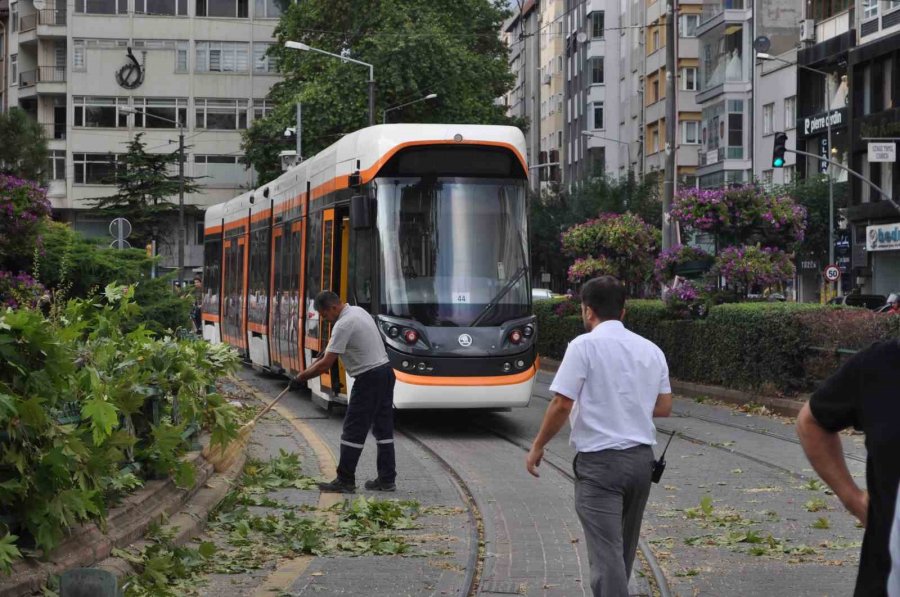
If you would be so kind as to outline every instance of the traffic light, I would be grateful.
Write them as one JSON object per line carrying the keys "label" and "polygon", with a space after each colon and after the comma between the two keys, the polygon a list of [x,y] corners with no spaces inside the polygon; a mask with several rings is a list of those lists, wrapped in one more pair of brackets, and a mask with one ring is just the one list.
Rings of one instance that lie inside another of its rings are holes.
{"label": "traffic light", "polygon": [[786,150],[787,135],[783,132],[775,133],[774,140],[772,164],[774,168],[782,168],[785,163],[784,155]]}

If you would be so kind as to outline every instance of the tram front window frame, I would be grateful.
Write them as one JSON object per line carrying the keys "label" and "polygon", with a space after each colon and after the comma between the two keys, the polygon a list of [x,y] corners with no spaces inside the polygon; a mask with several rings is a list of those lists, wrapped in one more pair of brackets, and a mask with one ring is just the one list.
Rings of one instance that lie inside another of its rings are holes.
{"label": "tram front window frame", "polygon": [[428,177],[382,177],[376,180],[378,213],[377,226],[380,244],[380,314],[411,319],[427,326],[494,326],[509,320],[528,316],[531,312],[527,246],[526,183],[524,179],[506,178]]}

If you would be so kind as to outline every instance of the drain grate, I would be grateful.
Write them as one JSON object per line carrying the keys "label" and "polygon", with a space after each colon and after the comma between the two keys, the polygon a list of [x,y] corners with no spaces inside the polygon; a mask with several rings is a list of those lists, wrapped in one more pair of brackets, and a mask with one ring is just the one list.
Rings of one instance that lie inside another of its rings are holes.
{"label": "drain grate", "polygon": [[487,580],[481,583],[479,594],[493,594],[516,595],[522,594],[521,591],[523,587],[524,583],[515,581],[501,580]]}

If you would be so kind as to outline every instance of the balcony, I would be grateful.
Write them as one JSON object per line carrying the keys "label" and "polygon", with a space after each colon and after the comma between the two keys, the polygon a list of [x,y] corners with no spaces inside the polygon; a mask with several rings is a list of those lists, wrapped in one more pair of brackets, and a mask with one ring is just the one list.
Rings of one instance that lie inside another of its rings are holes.
{"label": "balcony", "polygon": [[19,17],[19,43],[25,45],[35,43],[38,38],[44,38],[65,37],[67,20],[66,10],[46,9]]}
{"label": "balcony", "polygon": [[21,72],[19,76],[19,94],[20,98],[32,97],[38,94],[64,94],[66,91],[66,68],[63,66],[39,66],[37,69],[28,71]]}
{"label": "balcony", "polygon": [[742,10],[752,8],[752,3],[747,0],[713,0],[710,2],[704,2],[701,17],[701,24],[707,22],[726,11],[731,10]]}
{"label": "balcony", "polygon": [[883,138],[900,136],[900,108],[893,108],[864,116],[860,119],[859,128],[861,137],[870,138]]}
{"label": "balcony", "polygon": [[46,9],[38,11],[39,18],[37,23],[41,26],[67,26],[67,18],[65,10]]}
{"label": "balcony", "polygon": [[52,122],[50,123],[41,123],[45,135],[48,140],[66,140],[66,123],[58,123]]}

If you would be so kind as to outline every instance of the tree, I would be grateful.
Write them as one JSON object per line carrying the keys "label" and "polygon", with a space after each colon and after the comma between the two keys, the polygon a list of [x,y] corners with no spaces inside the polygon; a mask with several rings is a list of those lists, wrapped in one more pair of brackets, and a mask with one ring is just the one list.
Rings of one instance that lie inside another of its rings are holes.
{"label": "tree", "polygon": [[278,152],[288,147],[282,134],[286,127],[295,125],[296,102],[303,103],[303,152],[310,156],[346,134],[367,125],[367,69],[358,65],[344,64],[338,59],[285,48],[284,41],[299,41],[335,54],[348,53],[351,57],[374,65],[377,84],[376,115],[385,108],[435,93],[437,99],[418,103],[394,113],[394,118],[406,122],[434,122],[525,125],[509,118],[495,100],[510,89],[515,78],[509,69],[507,51],[497,32],[509,12],[503,0],[461,0],[454,2],[435,2],[431,0],[308,0],[289,6],[275,31],[278,42],[269,49],[270,57],[276,58],[285,79],[272,87],[268,97],[276,107],[268,117],[255,121],[244,137],[245,160],[256,168],[261,184],[279,175]]}
{"label": "tree", "polygon": [[[803,241],[797,249],[798,255],[815,260],[822,266],[826,264],[829,252],[828,248],[829,238],[828,230],[829,218],[828,180],[827,176],[822,175],[795,181],[778,189],[777,192],[789,196],[798,204],[804,207],[807,213],[807,223],[805,237]],[[848,190],[848,182],[834,182],[835,222],[836,227],[838,217],[837,210],[847,206]]]}
{"label": "tree", "polygon": [[42,126],[20,108],[14,107],[4,114],[0,114],[0,171],[21,178],[44,182],[48,157],[48,150],[47,141]]}
{"label": "tree", "polygon": [[[124,217],[131,222],[133,230],[129,240],[133,246],[142,247],[154,239],[165,242],[173,229],[172,220],[179,208],[178,204],[170,200],[179,194],[179,175],[170,173],[171,166],[178,163],[178,152],[159,154],[147,152],[142,133],[138,133],[128,144],[128,151],[116,165],[113,179],[118,188],[116,194],[91,200],[94,210],[111,217]],[[200,188],[191,177],[185,177],[184,194],[197,192]],[[185,205],[186,214],[197,212],[195,207]]]}

